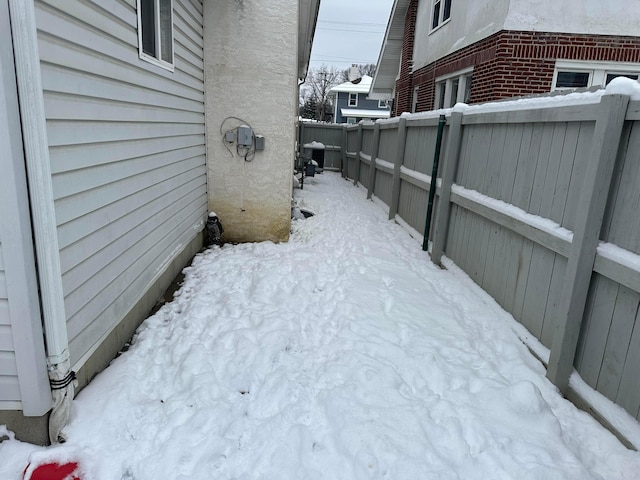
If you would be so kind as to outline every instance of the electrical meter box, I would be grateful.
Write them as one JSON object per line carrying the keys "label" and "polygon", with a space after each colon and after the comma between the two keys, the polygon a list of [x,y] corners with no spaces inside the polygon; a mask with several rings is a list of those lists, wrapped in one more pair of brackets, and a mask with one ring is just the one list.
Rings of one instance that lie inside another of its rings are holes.
{"label": "electrical meter box", "polygon": [[261,151],[265,149],[265,140],[264,136],[260,135],[256,135],[255,138],[255,150],[257,151]]}
{"label": "electrical meter box", "polygon": [[237,130],[237,141],[238,145],[245,146],[253,146],[253,134],[252,130],[249,126],[245,125],[240,125]]}

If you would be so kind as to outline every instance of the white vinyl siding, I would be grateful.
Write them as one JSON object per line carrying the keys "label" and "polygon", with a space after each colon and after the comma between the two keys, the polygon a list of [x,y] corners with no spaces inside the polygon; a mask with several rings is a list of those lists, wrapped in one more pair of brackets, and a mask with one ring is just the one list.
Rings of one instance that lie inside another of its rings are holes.
{"label": "white vinyl siding", "polygon": [[174,71],[170,72],[140,59],[138,46],[136,0],[110,0],[102,2],[42,0],[36,4],[42,75],[59,245],[72,364],[76,367],[129,311],[169,263],[201,230],[207,209],[205,160],[203,39],[202,2],[195,0],[173,0]]}
{"label": "white vinyl siding", "polygon": [[0,242],[0,402],[17,402],[21,400],[17,371],[13,340],[13,335],[8,303],[8,296],[4,266],[2,245]]}

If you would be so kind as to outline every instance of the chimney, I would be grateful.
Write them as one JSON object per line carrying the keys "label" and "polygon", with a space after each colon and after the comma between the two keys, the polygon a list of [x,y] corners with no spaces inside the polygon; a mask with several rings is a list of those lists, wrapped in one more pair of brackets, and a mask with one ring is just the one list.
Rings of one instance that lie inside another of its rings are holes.
{"label": "chimney", "polygon": [[348,76],[348,80],[351,82],[356,79],[360,77],[360,74],[358,68],[356,64],[352,64],[352,65],[349,70]]}

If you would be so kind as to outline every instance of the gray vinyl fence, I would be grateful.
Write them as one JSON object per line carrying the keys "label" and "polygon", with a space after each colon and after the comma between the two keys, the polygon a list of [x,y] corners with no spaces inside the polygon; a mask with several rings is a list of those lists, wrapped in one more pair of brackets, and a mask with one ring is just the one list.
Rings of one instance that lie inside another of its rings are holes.
{"label": "gray vinyl fence", "polygon": [[[640,419],[640,229],[640,103],[619,95],[605,95],[599,103],[513,111],[470,110],[466,113],[448,113],[444,132],[436,201],[430,235],[432,259],[439,264],[443,254],[451,259],[550,350],[546,375],[573,401],[585,402],[567,383],[573,368],[592,387]],[[400,219],[422,234],[424,229],[438,121],[437,115],[418,115],[343,127],[342,174],[389,206],[389,219]],[[323,127],[306,125],[304,138],[321,137]]]}
{"label": "gray vinyl fence", "polygon": [[342,125],[321,123],[313,123],[307,124],[301,122],[298,127],[298,138],[302,154],[304,145],[316,141],[325,145],[324,167],[326,170],[339,171],[342,169],[342,148],[344,131]]}

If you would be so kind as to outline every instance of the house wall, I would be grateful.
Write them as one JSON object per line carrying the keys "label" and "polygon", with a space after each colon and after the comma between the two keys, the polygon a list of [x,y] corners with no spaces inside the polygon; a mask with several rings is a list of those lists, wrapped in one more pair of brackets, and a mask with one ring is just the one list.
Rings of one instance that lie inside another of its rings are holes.
{"label": "house wall", "polygon": [[[341,110],[343,108],[352,108],[367,110],[377,110],[384,111],[389,109],[387,108],[379,108],[378,100],[367,99],[368,93],[358,93],[358,98],[357,107],[349,107],[348,103],[349,101],[349,92],[337,92],[336,110],[337,114],[334,123],[347,123],[347,117],[342,115]],[[356,117],[358,122],[363,117]]]}
{"label": "house wall", "polygon": [[565,0],[557,2],[549,0],[510,0],[508,12],[503,27],[508,30],[516,30],[550,32],[581,33],[609,35],[638,35],[637,19],[640,15],[640,3],[635,0],[617,0],[613,2],[605,2],[598,0]]}
{"label": "house wall", "polygon": [[413,64],[415,71],[455,51],[466,47],[503,29],[504,24],[509,8],[510,0],[477,0],[464,2],[452,1],[450,20],[432,31],[431,28],[433,0],[418,2],[415,29],[415,43],[413,51]]}
{"label": "house wall", "polygon": [[621,0],[614,2],[604,2],[597,0],[564,0],[560,2],[549,0],[477,0],[464,2],[452,1],[450,21],[431,31],[433,0],[419,2],[415,30],[416,40],[413,55],[414,69],[420,69],[451,53],[469,46],[502,30],[601,35],[634,36],[638,34],[637,19],[640,15],[640,3],[635,0]]}
{"label": "house wall", "polygon": [[[114,331],[131,331],[146,315],[161,293],[167,272],[186,261],[180,256],[198,243],[206,214],[206,195],[202,3],[195,0],[174,0],[174,35],[175,71],[171,72],[138,58],[136,0],[107,0],[100,2],[42,0],[35,3],[41,70],[66,313],[72,365],[76,370],[83,366]],[[84,370],[82,376],[88,380],[103,364]]]}
{"label": "house wall", "polygon": [[[205,52],[208,160],[209,208],[217,213],[225,230],[223,240],[235,242],[264,241],[285,241],[289,238],[293,163],[295,148],[295,123],[297,104],[297,73],[298,1],[286,0],[229,2],[224,0],[210,0],[205,3]],[[245,161],[233,145],[227,148],[220,133],[235,128],[243,123],[251,126],[255,133],[265,136],[265,151],[257,151],[252,161]]]}
{"label": "house wall", "polygon": [[620,63],[640,63],[640,37],[630,37],[595,35],[559,34],[548,32],[507,31],[503,30],[474,44],[457,51],[413,72],[410,85],[404,85],[404,92],[399,81],[397,87],[401,96],[408,96],[413,88],[419,87],[418,112],[434,109],[435,87],[436,79],[473,66],[473,78],[470,103],[478,103],[523,95],[545,93],[551,91],[556,59],[566,59],[586,61],[602,61]]}

